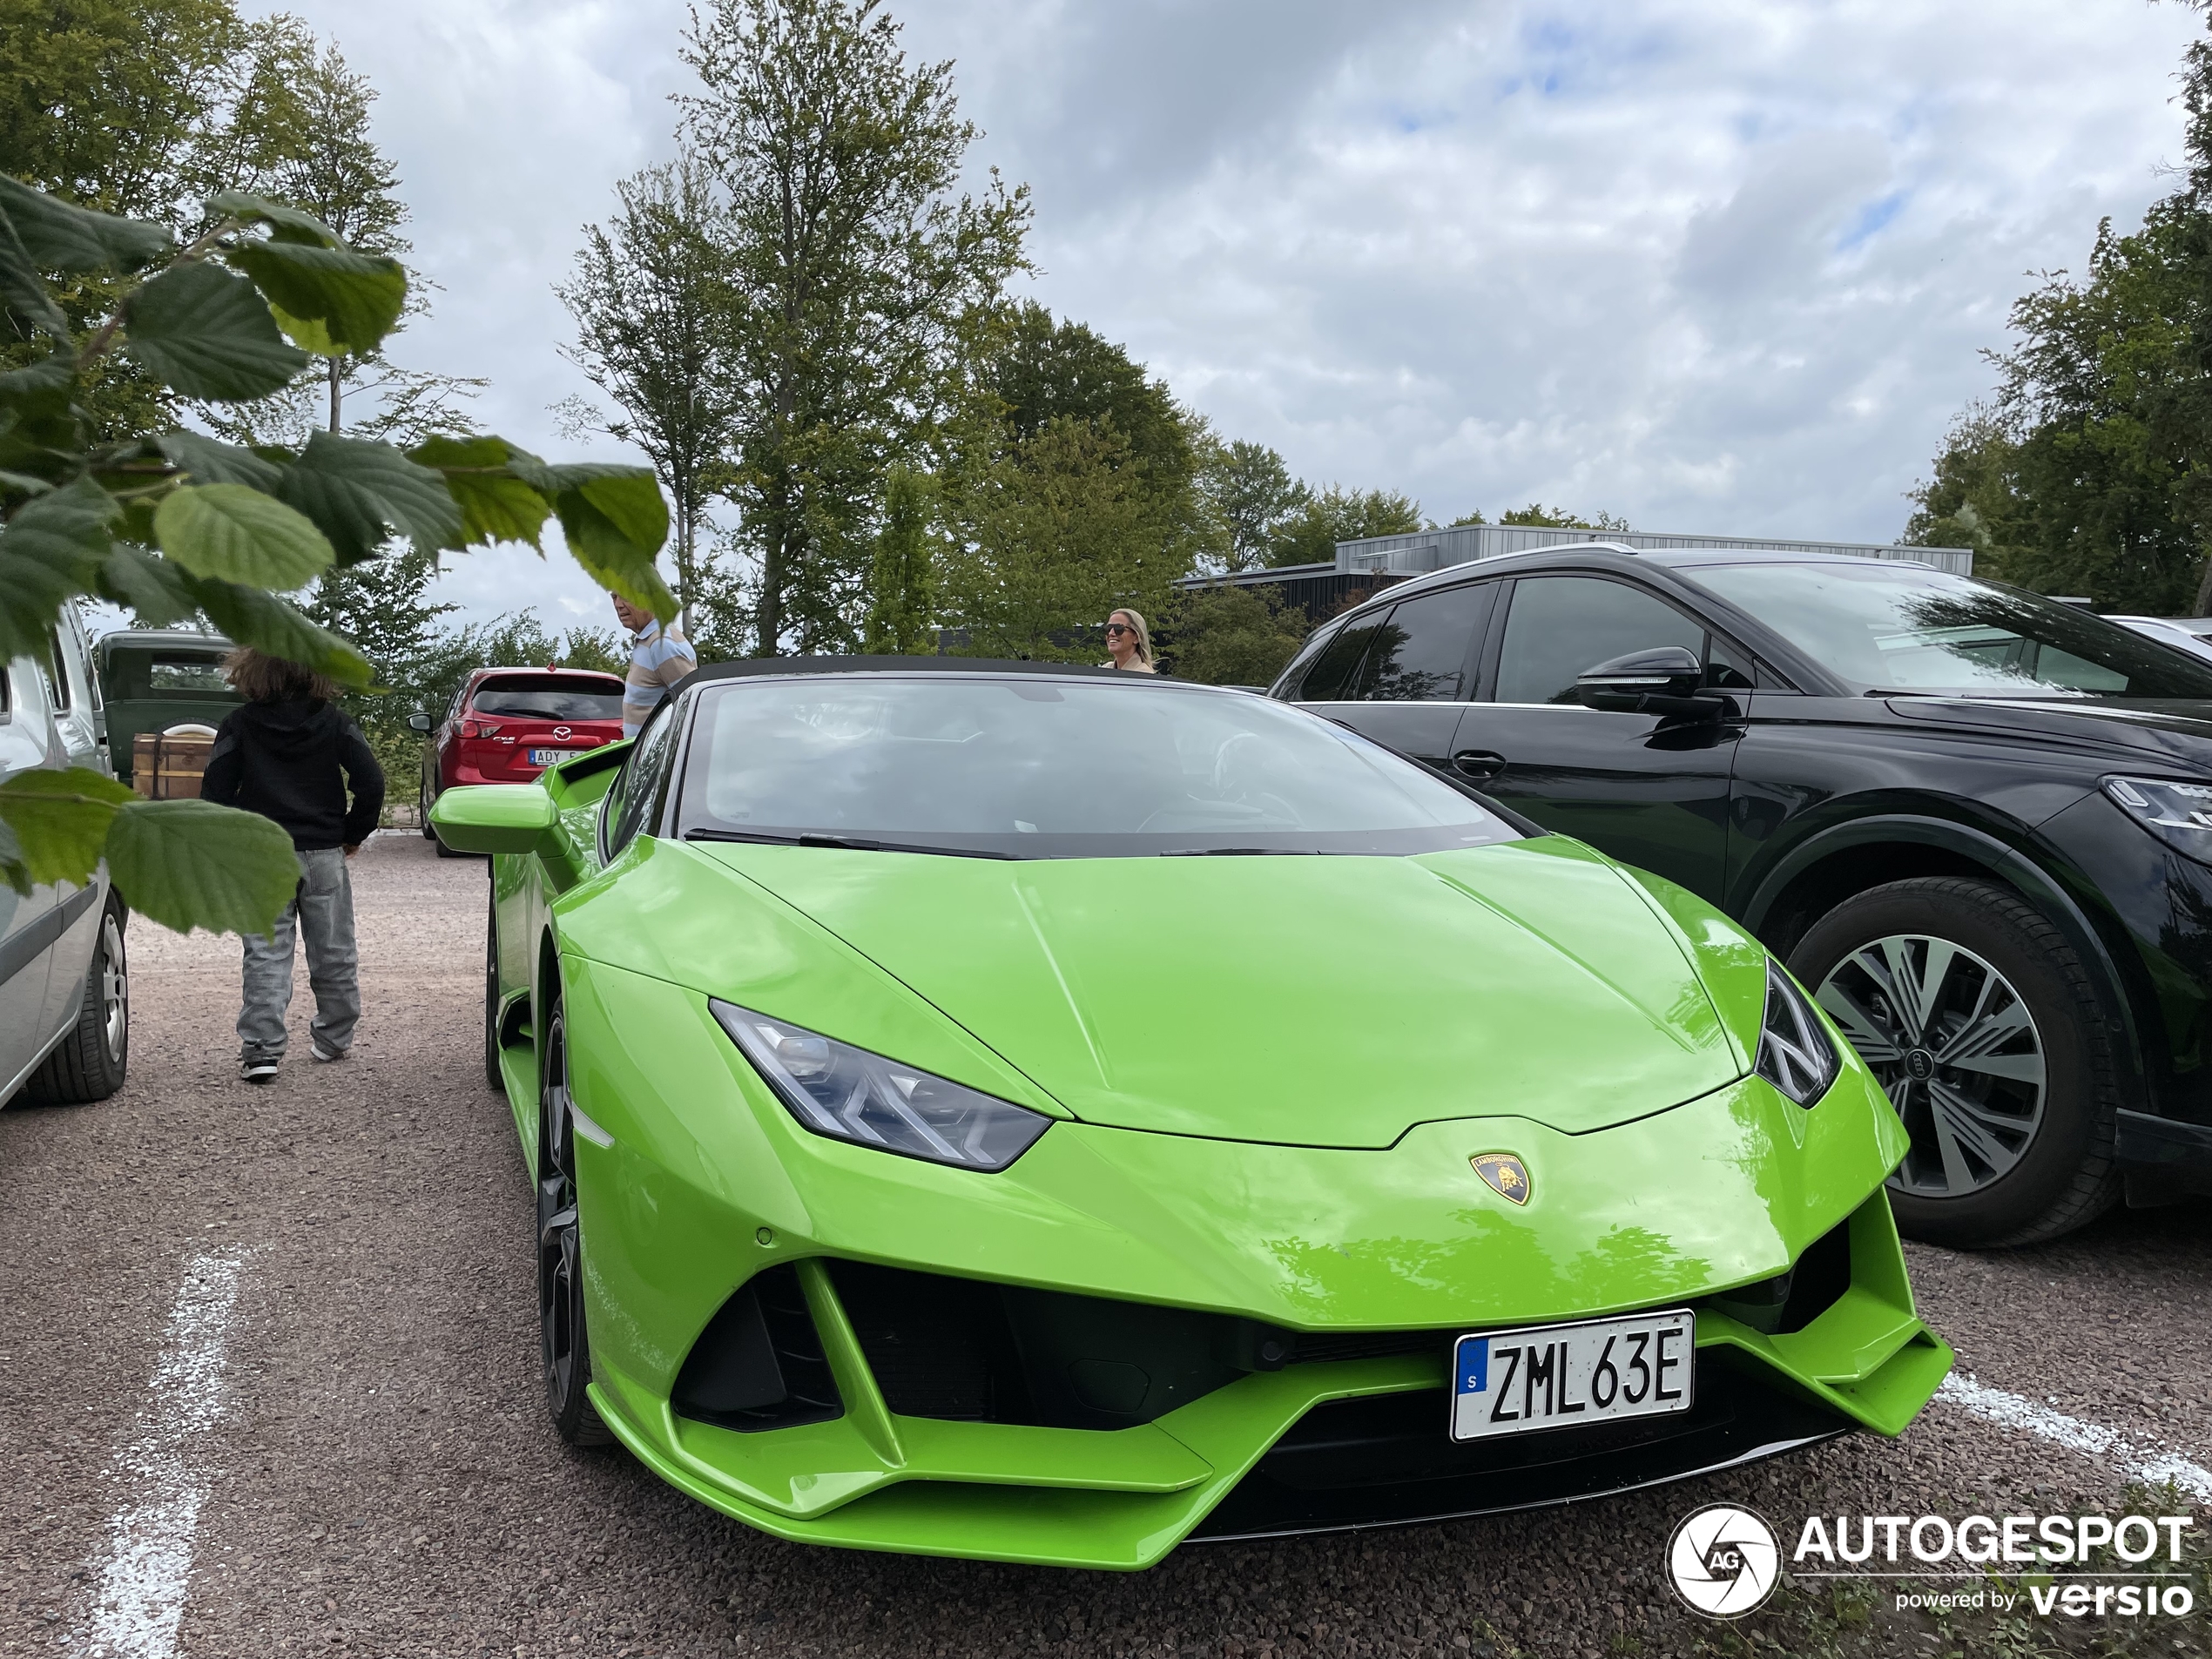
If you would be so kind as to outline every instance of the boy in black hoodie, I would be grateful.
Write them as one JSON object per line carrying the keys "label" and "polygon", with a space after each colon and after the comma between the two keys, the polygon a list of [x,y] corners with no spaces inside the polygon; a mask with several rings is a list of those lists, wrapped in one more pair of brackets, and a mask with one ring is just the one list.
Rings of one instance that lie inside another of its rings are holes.
{"label": "boy in black hoodie", "polygon": [[313,1058],[322,1062],[343,1059],[361,1014],[350,880],[346,864],[378,823],[385,790],[384,775],[354,723],[337,708],[335,684],[298,664],[242,647],[227,657],[224,668],[233,687],[249,700],[223,721],[206,768],[201,798],[266,816],[291,833],[302,874],[297,894],[265,938],[244,938],[243,1007],[237,1026],[241,1042],[240,1077],[256,1084],[273,1081],[287,1045],[286,1014],[291,997],[295,930],[303,939],[317,1010],[311,1026]]}

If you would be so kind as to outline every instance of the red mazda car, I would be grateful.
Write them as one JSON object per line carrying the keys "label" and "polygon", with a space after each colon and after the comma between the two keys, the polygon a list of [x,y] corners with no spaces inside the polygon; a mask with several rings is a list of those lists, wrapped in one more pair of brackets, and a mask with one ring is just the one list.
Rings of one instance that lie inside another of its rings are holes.
{"label": "red mazda car", "polygon": [[[433,729],[431,714],[419,711],[409,719],[414,729],[427,734],[418,789],[424,838],[436,840],[428,813],[443,789],[458,785],[534,781],[545,767],[622,737],[623,679],[604,672],[573,669],[496,667],[476,670],[462,682],[442,723]],[[458,856],[439,841],[440,856]]]}

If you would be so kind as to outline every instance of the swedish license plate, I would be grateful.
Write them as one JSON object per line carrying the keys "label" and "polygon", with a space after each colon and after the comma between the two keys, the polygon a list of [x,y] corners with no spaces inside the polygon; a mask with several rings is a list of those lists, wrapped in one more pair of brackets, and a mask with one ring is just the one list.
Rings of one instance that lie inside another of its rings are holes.
{"label": "swedish license plate", "polygon": [[1465,1335],[1455,1342],[1451,1438],[1458,1441],[1687,1411],[1694,1395],[1694,1312],[1685,1310]]}
{"label": "swedish license plate", "polygon": [[555,765],[570,759],[584,752],[580,750],[545,749],[534,748],[528,752],[528,758],[530,764],[543,767]]}

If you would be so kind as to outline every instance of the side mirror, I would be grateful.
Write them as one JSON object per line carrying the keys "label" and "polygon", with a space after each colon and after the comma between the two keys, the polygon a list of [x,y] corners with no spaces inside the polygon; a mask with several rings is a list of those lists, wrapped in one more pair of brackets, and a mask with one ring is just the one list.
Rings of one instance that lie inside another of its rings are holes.
{"label": "side mirror", "polygon": [[1576,697],[1586,707],[1609,711],[1650,713],[1663,716],[1710,716],[1723,708],[1723,698],[1701,692],[1703,669],[1698,655],[1682,646],[1662,646],[1629,653],[1584,671],[1577,678]]}
{"label": "side mirror", "polygon": [[556,824],[557,813],[551,797],[537,784],[457,786],[441,792],[431,807],[430,820],[442,840],[455,851],[476,853],[527,853],[538,851]]}
{"label": "side mirror", "polygon": [[427,734],[433,729],[433,723],[430,716],[426,712],[418,711],[408,717],[408,725],[410,729],[419,733]]}

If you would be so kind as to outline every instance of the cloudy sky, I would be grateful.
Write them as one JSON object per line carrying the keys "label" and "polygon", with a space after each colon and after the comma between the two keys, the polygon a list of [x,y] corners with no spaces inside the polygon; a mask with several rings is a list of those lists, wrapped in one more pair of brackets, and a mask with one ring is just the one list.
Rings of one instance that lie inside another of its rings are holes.
{"label": "cloudy sky", "polygon": [[[2100,216],[2133,223],[2181,156],[2172,77],[2195,18],[2183,5],[2131,0],[892,0],[913,56],[954,59],[963,111],[985,130],[971,159],[1034,188],[1035,297],[1123,343],[1225,435],[1271,443],[1307,479],[1406,490],[1440,522],[1535,500],[1625,515],[1640,529],[1890,541],[1954,412],[1990,384],[1979,349],[2003,343],[2006,310],[2034,270],[2081,266]],[[433,320],[409,329],[399,354],[419,366],[490,377],[484,422],[545,454],[570,454],[546,407],[586,384],[558,353],[569,320],[550,292],[618,177],[670,153],[683,5],[649,0],[287,0],[381,89],[376,134],[403,174],[419,266],[443,287]],[[507,550],[459,560],[441,590],[472,617],[536,604],[549,622],[602,613],[600,598],[568,564]]]}

